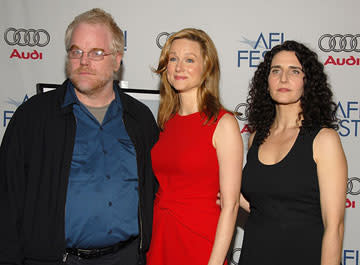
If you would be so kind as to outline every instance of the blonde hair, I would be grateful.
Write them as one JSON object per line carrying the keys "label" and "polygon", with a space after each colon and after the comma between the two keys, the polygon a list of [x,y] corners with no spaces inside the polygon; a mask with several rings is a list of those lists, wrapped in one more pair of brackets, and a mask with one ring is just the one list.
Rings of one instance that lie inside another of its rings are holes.
{"label": "blonde hair", "polygon": [[187,39],[199,43],[204,62],[203,69],[204,69],[200,87],[198,90],[198,110],[207,117],[206,118],[205,124],[212,119],[217,120],[218,114],[222,106],[220,102],[219,94],[220,67],[216,49],[214,43],[206,33],[199,29],[189,28],[185,28],[171,35],[166,42],[162,50],[157,68],[153,71],[160,75],[161,80],[160,91],[160,102],[157,119],[160,129],[164,130],[164,125],[174,114],[178,112],[180,105],[180,100],[179,95],[171,86],[167,79],[167,67],[169,56],[169,51],[174,40],[181,39]]}
{"label": "blonde hair", "polygon": [[95,24],[100,24],[104,25],[108,27],[112,35],[112,41],[110,49],[114,52],[118,52],[123,55],[124,49],[124,36],[122,30],[118,26],[111,15],[103,10],[99,8],[94,8],[79,15],[75,17],[75,18],[69,25],[65,33],[65,45],[67,52],[70,48],[71,38],[73,31],[80,23]]}

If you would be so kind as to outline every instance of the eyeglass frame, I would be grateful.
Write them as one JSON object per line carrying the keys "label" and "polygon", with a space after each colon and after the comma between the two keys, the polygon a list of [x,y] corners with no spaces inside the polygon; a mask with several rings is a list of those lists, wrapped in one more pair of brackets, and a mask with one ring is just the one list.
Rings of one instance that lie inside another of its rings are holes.
{"label": "eyeglass frame", "polygon": [[[110,55],[114,54],[115,52],[106,53],[103,48],[92,48],[90,51],[86,52],[77,47],[78,46],[73,45],[68,51],[67,49],[67,55],[69,59],[80,59],[85,55],[83,54],[87,54],[87,58],[90,60],[95,61],[100,61],[104,60],[104,57]],[[91,52],[95,52],[97,51],[101,51],[102,53],[101,58],[100,56],[98,60],[96,57],[89,57],[89,55]],[[71,57],[70,53],[75,51],[80,52],[80,56],[78,57]]]}

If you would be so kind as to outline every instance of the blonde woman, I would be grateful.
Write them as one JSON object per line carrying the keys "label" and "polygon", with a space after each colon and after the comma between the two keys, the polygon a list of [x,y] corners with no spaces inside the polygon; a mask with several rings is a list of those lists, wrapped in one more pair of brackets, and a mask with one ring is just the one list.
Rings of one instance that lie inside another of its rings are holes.
{"label": "blonde woman", "polygon": [[[232,114],[224,110],[219,100],[219,83],[220,73],[217,52],[211,39],[204,31],[196,29],[184,29],[170,36],[163,48],[156,73],[161,76],[160,99],[158,122],[161,132],[159,140],[152,150],[152,160],[154,172],[159,182],[159,188],[155,201],[152,239],[147,261],[149,265],[175,265],[179,264],[206,265],[223,265],[232,237],[238,209],[241,178],[243,146],[240,131],[236,120]],[[222,208],[215,203],[219,189],[222,197]]]}

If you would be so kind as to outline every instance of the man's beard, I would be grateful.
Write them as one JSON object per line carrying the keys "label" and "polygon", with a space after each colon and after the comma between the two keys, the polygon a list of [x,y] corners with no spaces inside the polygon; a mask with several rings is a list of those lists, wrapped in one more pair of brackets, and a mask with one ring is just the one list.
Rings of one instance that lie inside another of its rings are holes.
{"label": "man's beard", "polygon": [[67,63],[66,66],[66,74],[67,76],[71,81],[75,87],[76,90],[82,94],[86,95],[90,95],[94,94],[98,91],[100,91],[110,82],[112,82],[113,78],[113,73],[106,74],[99,78],[93,79],[91,79],[91,84],[89,84],[85,85],[81,83],[81,78],[79,78],[79,73],[83,71],[87,72],[90,74],[96,74],[96,72],[87,67],[80,67],[76,69],[72,69],[69,63]]}

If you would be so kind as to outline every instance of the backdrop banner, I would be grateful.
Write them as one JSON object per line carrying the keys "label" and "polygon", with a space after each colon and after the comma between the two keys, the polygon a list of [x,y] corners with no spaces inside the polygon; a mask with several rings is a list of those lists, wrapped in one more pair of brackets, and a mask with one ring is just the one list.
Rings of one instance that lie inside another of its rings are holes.
{"label": "backdrop banner", "polygon": [[[359,156],[360,144],[359,140],[360,128],[360,48],[359,17],[360,1],[354,0],[340,2],[335,0],[321,1],[305,0],[299,3],[282,0],[272,1],[243,1],[227,0],[219,1],[197,0],[184,0],[180,3],[167,0],[142,1],[134,0],[76,1],[14,0],[0,0],[0,71],[3,84],[0,90],[0,140],[17,106],[35,94],[38,83],[45,84],[43,88],[52,89],[54,84],[61,84],[65,78],[65,55],[64,34],[68,25],[76,15],[95,7],[99,7],[111,13],[125,34],[125,51],[120,78],[121,87],[140,90],[131,94],[148,104],[156,116],[158,96],[142,90],[159,90],[159,77],[151,71],[157,64],[162,46],[172,33],[186,27],[193,27],[203,29],[211,36],[219,53],[221,68],[221,98],[225,107],[243,114],[237,116],[244,142],[247,143],[249,132],[244,112],[247,105],[246,100],[250,80],[257,66],[262,60],[265,52],[286,40],[294,40],[302,42],[318,53],[320,61],[323,63],[338,105],[338,116],[340,120],[339,133],[346,153],[349,169],[346,206],[345,231],[342,261],[343,265],[360,265],[360,169]],[[245,213],[240,213],[232,248],[229,252],[230,264],[236,265],[241,251],[243,228],[246,218]]]}

